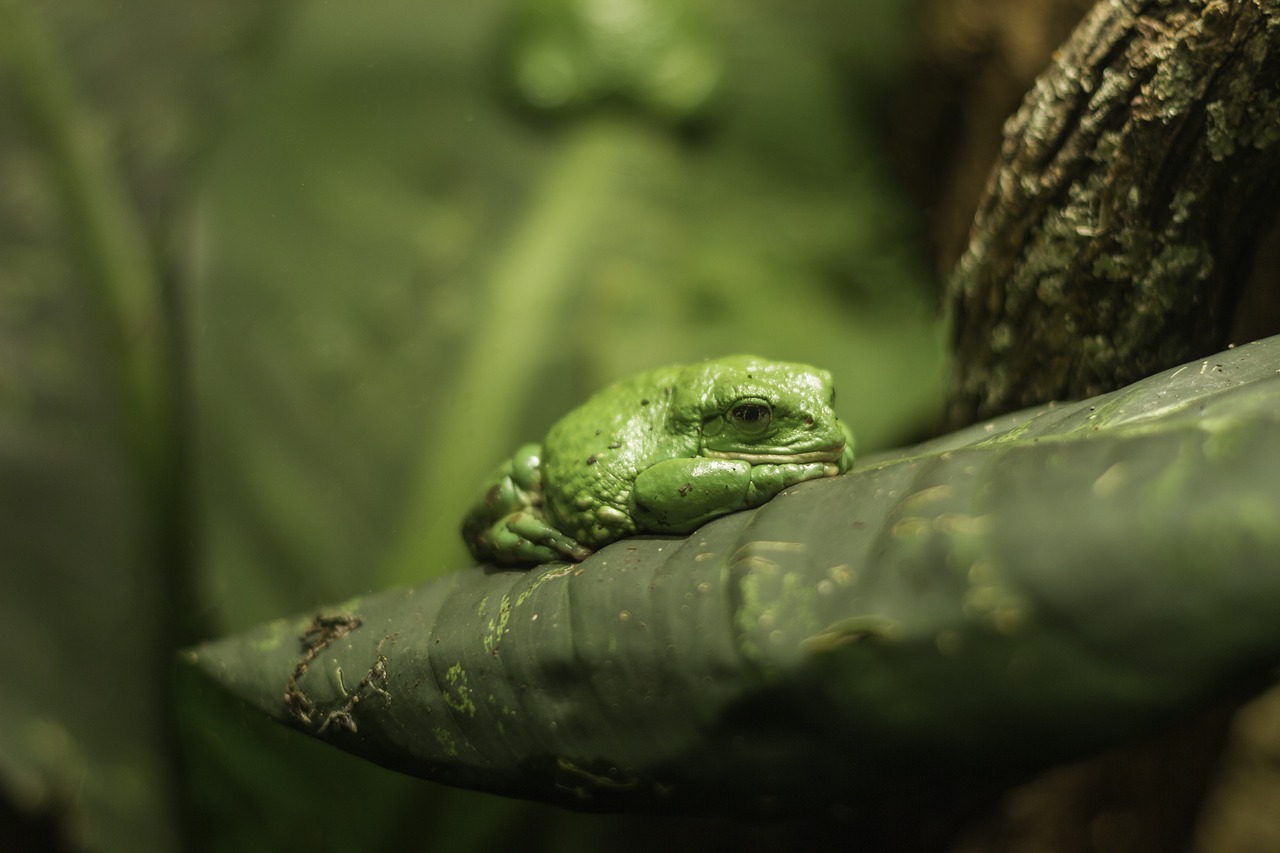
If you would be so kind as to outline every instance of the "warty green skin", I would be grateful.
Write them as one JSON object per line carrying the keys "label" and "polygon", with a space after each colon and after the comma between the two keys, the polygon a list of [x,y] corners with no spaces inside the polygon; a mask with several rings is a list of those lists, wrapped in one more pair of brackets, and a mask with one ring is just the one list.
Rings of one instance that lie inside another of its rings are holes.
{"label": "warty green skin", "polygon": [[854,459],[854,437],[833,411],[834,392],[830,373],[808,366],[744,355],[650,370],[604,389],[554,424],[542,444],[525,444],[497,470],[464,520],[461,533],[476,560],[511,565],[582,559],[605,544],[639,532],[686,534],[716,516],[761,505],[792,484],[846,472]]}

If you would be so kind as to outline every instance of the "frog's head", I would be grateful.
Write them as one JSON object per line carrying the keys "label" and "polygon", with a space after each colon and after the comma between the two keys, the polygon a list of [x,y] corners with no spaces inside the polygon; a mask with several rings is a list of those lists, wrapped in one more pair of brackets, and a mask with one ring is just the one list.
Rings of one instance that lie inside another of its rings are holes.
{"label": "frog's head", "polygon": [[830,465],[831,475],[846,470],[852,460],[852,436],[836,416],[833,408],[834,390],[830,373],[806,365],[772,361],[753,356],[732,356],[686,367],[673,397],[672,419],[679,430],[699,432],[701,456],[741,460],[756,464],[804,463],[821,462]]}

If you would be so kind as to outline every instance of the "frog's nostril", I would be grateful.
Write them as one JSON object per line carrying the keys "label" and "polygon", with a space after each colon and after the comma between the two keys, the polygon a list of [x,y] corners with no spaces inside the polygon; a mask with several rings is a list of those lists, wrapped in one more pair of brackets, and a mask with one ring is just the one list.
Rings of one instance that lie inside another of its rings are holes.
{"label": "frog's nostril", "polygon": [[804,424],[807,429],[813,429],[815,426],[815,419],[810,415],[806,415],[804,419]]}

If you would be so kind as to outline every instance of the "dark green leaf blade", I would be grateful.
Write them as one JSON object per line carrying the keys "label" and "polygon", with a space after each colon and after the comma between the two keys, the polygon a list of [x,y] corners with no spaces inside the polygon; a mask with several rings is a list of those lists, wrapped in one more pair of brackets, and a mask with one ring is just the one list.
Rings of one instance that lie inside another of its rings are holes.
{"label": "dark green leaf blade", "polygon": [[[188,658],[266,712],[387,766],[449,783],[587,808],[710,811],[740,810],[814,811],[956,777],[1017,774],[1130,739],[1226,695],[1266,683],[1280,655],[1280,339],[1270,339],[1150,378],[1111,395],[1005,418],[867,465],[846,476],[798,486],[758,510],[720,518],[686,539],[639,537],[613,544],[578,566],[551,565],[525,572],[472,569],[424,586],[367,596],[316,619],[284,621],[194,650]],[[284,697],[291,673],[303,699]]]}

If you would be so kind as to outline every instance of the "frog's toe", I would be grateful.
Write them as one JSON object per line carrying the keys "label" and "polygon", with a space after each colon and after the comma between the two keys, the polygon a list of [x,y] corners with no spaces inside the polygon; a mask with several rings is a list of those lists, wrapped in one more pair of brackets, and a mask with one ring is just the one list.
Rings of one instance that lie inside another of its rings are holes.
{"label": "frog's toe", "polygon": [[592,553],[590,549],[548,524],[540,516],[525,512],[510,514],[505,520],[505,528],[513,535],[535,547],[552,550],[553,554],[550,559],[563,558],[580,561]]}
{"label": "frog's toe", "polygon": [[470,530],[467,540],[473,554],[478,559],[502,565],[529,565],[558,560],[580,561],[591,554],[591,550],[548,524],[542,517],[531,511],[518,511],[504,516],[485,528]]}

